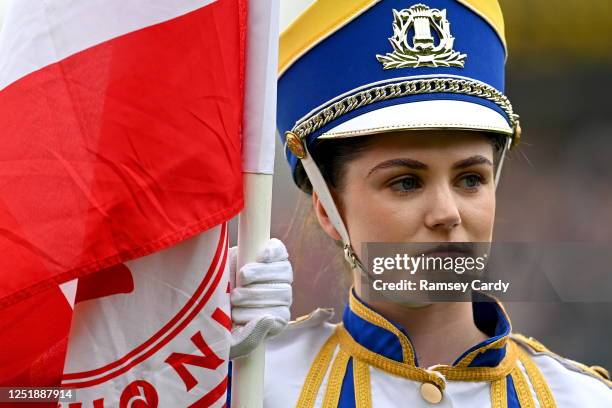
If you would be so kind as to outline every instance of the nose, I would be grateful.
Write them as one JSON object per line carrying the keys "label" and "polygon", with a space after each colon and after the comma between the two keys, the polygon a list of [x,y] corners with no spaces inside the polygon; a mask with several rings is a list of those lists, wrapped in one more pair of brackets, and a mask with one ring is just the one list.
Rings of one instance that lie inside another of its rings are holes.
{"label": "nose", "polygon": [[449,186],[442,186],[433,191],[429,202],[429,206],[425,218],[425,223],[426,227],[432,230],[445,231],[450,231],[452,230],[461,224],[461,215],[454,196]]}

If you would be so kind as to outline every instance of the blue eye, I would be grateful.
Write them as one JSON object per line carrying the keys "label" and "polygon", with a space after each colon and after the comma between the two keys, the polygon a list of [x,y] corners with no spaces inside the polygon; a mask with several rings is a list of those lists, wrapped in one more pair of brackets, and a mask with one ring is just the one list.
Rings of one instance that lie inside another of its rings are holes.
{"label": "blue eye", "polygon": [[460,179],[460,186],[467,189],[474,189],[478,187],[483,183],[483,179],[480,175],[474,174],[469,174],[467,175],[466,175]]}
{"label": "blue eye", "polygon": [[394,191],[403,192],[411,192],[421,187],[421,182],[417,177],[411,176],[406,177],[402,178],[393,182],[390,186]]}

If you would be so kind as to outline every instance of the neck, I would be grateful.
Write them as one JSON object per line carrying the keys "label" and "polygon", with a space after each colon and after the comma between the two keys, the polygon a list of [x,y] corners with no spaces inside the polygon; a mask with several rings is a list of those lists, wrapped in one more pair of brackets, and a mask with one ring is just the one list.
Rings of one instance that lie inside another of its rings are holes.
{"label": "neck", "polygon": [[[369,304],[382,316],[404,327],[408,332],[420,366],[426,368],[437,364],[450,365],[466,350],[489,337],[477,328],[473,318],[472,303],[462,302],[436,303],[417,308],[408,307],[392,302],[380,301]],[[359,287],[355,286],[357,295],[361,295]]]}

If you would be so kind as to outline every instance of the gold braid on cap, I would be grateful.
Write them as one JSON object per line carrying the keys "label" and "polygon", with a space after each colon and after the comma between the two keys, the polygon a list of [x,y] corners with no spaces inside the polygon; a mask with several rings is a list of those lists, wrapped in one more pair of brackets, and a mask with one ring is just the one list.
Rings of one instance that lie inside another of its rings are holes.
{"label": "gold braid on cap", "polygon": [[287,134],[287,146],[297,157],[302,158],[304,154],[303,145],[300,149],[302,141],[314,132],[341,116],[357,109],[378,102],[413,95],[433,93],[452,93],[480,97],[495,103],[506,113],[514,130],[514,134],[512,138],[512,147],[518,145],[521,135],[521,129],[518,115],[514,113],[511,103],[505,95],[490,85],[467,79],[443,78],[430,78],[404,81],[371,88],[346,97],[322,109],[308,118],[301,121]]}

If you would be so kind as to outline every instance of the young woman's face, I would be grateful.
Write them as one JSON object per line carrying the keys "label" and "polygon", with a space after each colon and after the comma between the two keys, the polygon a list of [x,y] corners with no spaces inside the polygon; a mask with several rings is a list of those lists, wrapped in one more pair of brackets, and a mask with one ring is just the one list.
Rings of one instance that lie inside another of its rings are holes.
{"label": "young woman's face", "polygon": [[477,133],[460,131],[411,131],[407,132],[373,136],[371,145],[360,155],[347,163],[340,190],[334,193],[341,214],[347,226],[353,247],[360,256],[361,242],[491,242],[495,209],[495,193],[492,143],[485,137]]}

